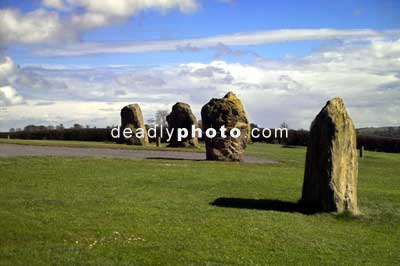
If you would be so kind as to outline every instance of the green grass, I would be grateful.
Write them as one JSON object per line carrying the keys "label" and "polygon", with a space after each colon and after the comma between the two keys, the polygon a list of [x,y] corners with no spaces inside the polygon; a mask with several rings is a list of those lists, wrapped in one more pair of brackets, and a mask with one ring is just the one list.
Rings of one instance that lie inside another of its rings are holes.
{"label": "green grass", "polygon": [[360,161],[359,192],[359,203],[363,215],[357,218],[328,214],[305,215],[295,212],[238,208],[225,208],[210,205],[216,198],[275,199],[287,202],[296,202],[300,196],[305,152],[305,148],[283,148],[278,145],[255,144],[248,147],[248,154],[279,160],[281,164],[250,164],[182,161],[109,159],[102,158],[21,157],[0,159],[0,265],[222,265],[400,265],[400,177],[400,155],[369,152]]}
{"label": "green grass", "polygon": [[124,144],[118,144],[110,142],[83,141],[55,140],[43,140],[21,139],[4,139],[0,138],[0,143],[11,144],[29,145],[40,146],[50,146],[67,147],[90,148],[104,148],[117,149],[140,150],[160,150],[179,151],[204,152],[204,145],[201,144],[199,148],[169,148],[166,143],[162,143],[160,147],[156,147],[156,143],[151,143],[145,146],[128,145]]}

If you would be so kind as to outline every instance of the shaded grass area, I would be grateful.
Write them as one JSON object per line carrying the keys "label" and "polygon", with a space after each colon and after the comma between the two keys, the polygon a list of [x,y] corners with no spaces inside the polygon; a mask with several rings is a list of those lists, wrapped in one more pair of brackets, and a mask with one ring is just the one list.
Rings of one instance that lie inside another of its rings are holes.
{"label": "shaded grass area", "polygon": [[178,151],[203,152],[205,150],[203,144],[198,148],[190,148],[192,147],[184,148],[171,148],[167,147],[167,143],[162,143],[160,147],[156,147],[156,143],[151,143],[145,146],[141,146],[122,144],[118,144],[110,142],[83,141],[61,140],[43,140],[21,139],[0,139],[0,143],[17,144],[25,145],[44,146],[72,147],[87,148],[104,148],[117,149],[140,150],[155,150]]}
{"label": "shaded grass area", "polygon": [[[400,244],[400,155],[396,154],[366,152],[364,158],[360,160],[359,195],[362,217],[337,216],[332,214],[319,214],[307,215],[290,209],[300,197],[305,153],[305,148],[283,148],[279,145],[253,144],[248,147],[248,154],[279,160],[280,164],[255,164],[154,160],[136,160],[93,158],[30,157],[0,158],[0,265],[352,265],[396,265],[400,263],[398,248]],[[230,206],[222,207],[211,203],[227,199]],[[245,203],[258,208],[243,208]]]}

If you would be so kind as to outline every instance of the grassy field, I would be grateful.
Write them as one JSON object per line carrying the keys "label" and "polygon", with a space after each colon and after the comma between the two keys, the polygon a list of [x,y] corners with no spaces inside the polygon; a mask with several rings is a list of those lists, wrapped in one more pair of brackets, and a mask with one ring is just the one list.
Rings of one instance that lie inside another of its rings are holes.
{"label": "grassy field", "polygon": [[[0,158],[0,265],[172,265],[373,265],[400,265],[400,154],[365,152],[365,157],[360,160],[359,201],[363,216],[357,217],[337,216],[329,213],[309,215],[296,212],[295,203],[300,198],[305,154],[305,148],[285,148],[278,145],[255,144],[248,147],[248,154],[280,160],[280,164],[247,164],[208,162],[90,158],[32,157]],[[227,207],[212,205],[216,201]]]}
{"label": "grassy field", "polygon": [[0,143],[11,144],[29,145],[40,146],[49,146],[68,147],[91,148],[104,148],[117,149],[140,150],[155,150],[184,151],[199,152],[203,152],[205,148],[203,144],[200,144],[199,148],[169,148],[166,143],[162,143],[160,147],[156,147],[156,143],[151,143],[146,146],[137,146],[133,145],[119,144],[108,142],[83,141],[49,140],[42,140],[20,139],[4,139],[0,138]]}

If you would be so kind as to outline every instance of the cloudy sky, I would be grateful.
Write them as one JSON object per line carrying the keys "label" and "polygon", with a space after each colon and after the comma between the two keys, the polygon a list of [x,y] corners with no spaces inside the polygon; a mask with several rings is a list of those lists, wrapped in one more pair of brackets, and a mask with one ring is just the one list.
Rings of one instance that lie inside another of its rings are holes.
{"label": "cloudy sky", "polygon": [[312,120],[327,100],[337,96],[342,97],[357,127],[400,125],[400,1],[331,1],[167,0],[40,0],[24,1],[0,0],[0,131],[32,124],[56,125],[62,123],[68,126],[74,123],[100,127],[119,124],[119,111],[126,104],[139,103],[146,119],[152,118],[157,109],[168,110],[178,101],[189,103],[199,118],[199,110],[210,98],[223,96],[227,91],[233,91],[240,97],[251,120],[261,126],[275,127],[285,120],[291,128],[308,128]]}

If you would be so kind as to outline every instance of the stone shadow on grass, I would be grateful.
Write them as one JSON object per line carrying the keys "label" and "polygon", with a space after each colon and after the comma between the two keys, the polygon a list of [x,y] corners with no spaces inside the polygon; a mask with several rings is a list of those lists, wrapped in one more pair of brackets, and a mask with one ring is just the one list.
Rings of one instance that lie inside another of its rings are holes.
{"label": "stone shadow on grass", "polygon": [[287,212],[294,213],[300,213],[310,215],[308,214],[313,214],[318,212],[316,208],[307,207],[299,203],[293,202],[284,201],[273,199],[255,199],[233,198],[226,198],[222,197],[217,199],[210,203],[210,205],[220,207],[232,208],[247,209],[251,209],[271,211]]}
{"label": "stone shadow on grass", "polygon": [[299,148],[299,147],[291,145],[283,145],[280,147],[285,148]]}

